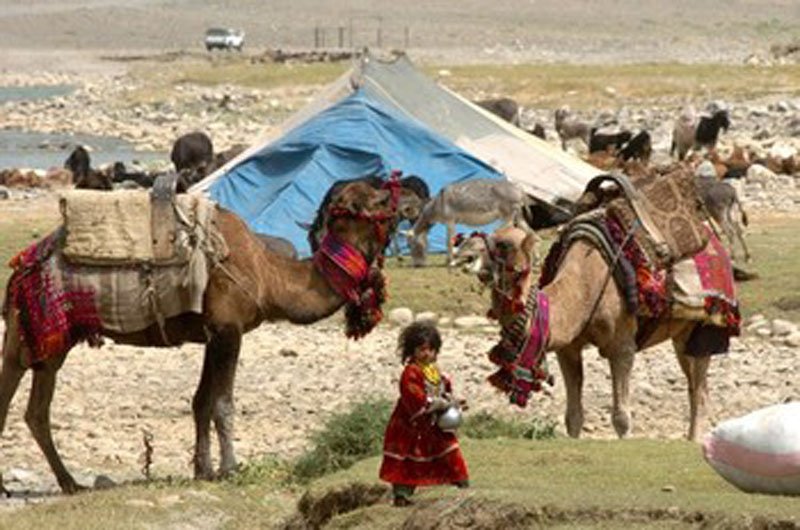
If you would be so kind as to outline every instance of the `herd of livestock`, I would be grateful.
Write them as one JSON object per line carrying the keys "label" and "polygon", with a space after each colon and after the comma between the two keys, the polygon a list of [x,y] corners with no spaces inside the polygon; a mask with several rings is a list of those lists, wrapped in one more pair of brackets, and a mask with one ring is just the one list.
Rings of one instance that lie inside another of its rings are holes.
{"label": "herd of livestock", "polygon": [[[671,165],[651,165],[653,147],[650,133],[645,130],[633,131],[607,123],[594,123],[581,119],[567,107],[558,108],[554,114],[553,128],[563,150],[574,145],[587,162],[606,172],[622,172],[635,181],[641,177],[667,173],[680,166],[696,175],[699,194],[709,214],[727,237],[732,252],[737,241],[747,261],[750,257],[742,235],[742,225],[748,222],[734,187],[728,184],[729,180],[743,177],[752,164],[762,164],[776,173],[793,173],[797,166],[795,158],[759,157],[737,145],[724,159],[716,148],[721,133],[731,126],[729,110],[723,105],[713,102],[702,114],[687,106],[676,119],[671,140]],[[399,221],[406,221],[412,229],[401,232],[406,236],[415,266],[424,265],[428,231],[434,223],[442,223],[448,227],[448,263],[452,263],[454,251],[452,243],[456,224],[476,226],[499,220],[514,225],[523,223],[533,230],[561,223],[572,217],[569,205],[565,208],[548,209],[506,181],[453,183],[432,198],[423,178],[412,176],[401,181],[404,190],[398,212]],[[175,171],[131,171],[120,161],[103,168],[92,168],[89,151],[81,146],[76,147],[64,164],[75,188],[108,190],[122,188],[151,187],[158,176],[169,173],[175,177],[177,191],[184,191],[241,153],[246,148],[241,144],[216,154],[209,136],[200,131],[184,134],[175,141],[170,156]],[[510,97],[477,101],[478,105],[522,129],[521,107]],[[523,129],[546,140],[545,125],[536,122],[532,128]],[[309,236],[312,249],[318,236],[312,230]],[[281,242],[288,255],[297,254]]]}

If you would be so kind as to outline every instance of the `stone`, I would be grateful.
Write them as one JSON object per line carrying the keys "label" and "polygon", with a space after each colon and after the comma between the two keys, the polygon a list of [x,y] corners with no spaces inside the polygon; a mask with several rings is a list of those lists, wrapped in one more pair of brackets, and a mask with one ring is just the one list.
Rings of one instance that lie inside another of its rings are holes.
{"label": "stone", "polygon": [[112,488],[116,486],[116,482],[109,477],[101,474],[96,477],[94,481],[94,488],[99,490]]}
{"label": "stone", "polygon": [[491,323],[486,317],[474,315],[470,315],[466,316],[457,317],[453,322],[455,328],[461,329],[474,328],[486,326],[489,326]]}
{"label": "stone", "polygon": [[420,322],[424,321],[429,322],[435,324],[439,321],[439,316],[435,312],[429,311],[425,311],[417,314],[414,321]]}
{"label": "stone", "polygon": [[771,324],[771,329],[773,336],[781,337],[790,335],[797,332],[798,330],[797,326],[793,323],[789,321],[781,319],[774,319]]}
{"label": "stone", "polygon": [[796,331],[795,332],[787,336],[783,339],[786,345],[792,347],[800,347],[800,332]]}
{"label": "stone", "polygon": [[412,310],[406,307],[399,307],[401,308],[396,308],[390,311],[388,317],[389,322],[397,326],[406,326],[414,321],[414,315]]}

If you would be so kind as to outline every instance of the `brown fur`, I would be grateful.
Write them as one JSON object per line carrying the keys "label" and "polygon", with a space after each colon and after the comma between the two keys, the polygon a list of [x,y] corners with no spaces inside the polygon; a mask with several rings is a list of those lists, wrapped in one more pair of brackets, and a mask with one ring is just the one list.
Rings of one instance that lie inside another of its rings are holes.
{"label": "brown fur", "polygon": [[[578,437],[582,430],[584,421],[582,399],[583,373],[582,361],[583,347],[589,344],[596,345],[601,356],[608,360],[612,375],[613,401],[612,422],[618,435],[625,438],[632,428],[629,410],[630,377],[637,348],[635,340],[637,325],[636,317],[626,311],[623,300],[612,279],[608,282],[609,267],[597,249],[581,239],[570,247],[554,280],[542,289],[550,300],[550,337],[547,350],[556,352],[566,388],[567,404],[565,419],[568,435]],[[688,381],[690,404],[690,420],[688,439],[695,440],[699,437],[706,412],[707,390],[706,375],[710,357],[688,357],[685,353],[686,342],[694,323],[683,320],[664,320],[650,337],[643,349],[672,338],[680,365]],[[506,264],[513,265],[514,269],[521,270],[530,265],[533,241],[524,231],[511,227],[496,231],[493,237],[495,245],[505,244],[508,249]],[[492,306],[502,325],[509,323],[514,315],[504,313],[504,305],[497,292],[493,292]],[[529,276],[523,283],[521,299],[526,300],[534,278]]]}
{"label": "brown fur", "polygon": [[[196,478],[207,479],[231,473],[237,466],[232,443],[233,405],[233,388],[242,335],[266,321],[286,320],[299,324],[309,324],[333,314],[345,303],[331,288],[309,260],[297,261],[267,250],[257,236],[248,230],[241,218],[222,210],[218,216],[218,226],[230,249],[229,258],[212,270],[205,295],[203,315],[185,314],[166,321],[165,332],[170,346],[188,342],[206,343],[205,355],[201,378],[193,400],[193,411],[196,430],[196,443],[194,453],[194,473]],[[34,438],[47,458],[61,488],[66,493],[73,493],[81,489],[64,465],[53,442],[49,416],[57,372],[66,358],[62,356],[36,365],[25,419]],[[21,363],[26,347],[19,339],[19,310],[10,306],[4,315],[7,327],[4,339],[2,365],[0,372],[0,434],[4,427],[10,402],[25,371]],[[375,238],[375,226],[368,220],[351,217],[337,217],[330,222],[329,229],[342,239],[359,249],[368,261],[373,261],[383,249],[383,243]],[[389,212],[391,195],[360,182],[345,186],[331,202],[331,206],[357,213]],[[147,346],[166,346],[157,325],[134,334],[103,333],[118,343]],[[220,445],[220,462],[217,474],[212,467],[209,431],[213,418]]]}

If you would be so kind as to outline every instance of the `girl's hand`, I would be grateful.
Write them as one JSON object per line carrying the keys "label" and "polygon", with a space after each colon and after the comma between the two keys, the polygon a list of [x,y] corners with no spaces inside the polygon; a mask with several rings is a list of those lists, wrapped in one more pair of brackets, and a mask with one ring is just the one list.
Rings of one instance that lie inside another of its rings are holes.
{"label": "girl's hand", "polygon": [[432,398],[427,408],[427,412],[433,412],[447,409],[450,405],[450,401],[441,397],[435,397],[437,398]]}

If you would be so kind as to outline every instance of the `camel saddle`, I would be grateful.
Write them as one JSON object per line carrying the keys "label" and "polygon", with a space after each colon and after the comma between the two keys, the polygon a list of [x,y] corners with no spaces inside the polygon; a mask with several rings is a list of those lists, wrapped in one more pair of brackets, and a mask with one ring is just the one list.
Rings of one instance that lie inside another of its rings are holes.
{"label": "camel saddle", "polygon": [[[617,219],[626,231],[632,231],[634,237],[658,270],[670,268],[676,262],[694,255],[704,249],[708,242],[708,235],[703,225],[704,219],[692,174],[680,169],[664,175],[641,177],[632,183],[624,174],[610,174],[596,177],[589,182],[579,204],[593,208],[604,206],[607,214]],[[601,185],[611,182],[614,191],[609,199],[608,193],[601,190]]]}
{"label": "camel saddle", "polygon": [[71,190],[64,193],[59,201],[65,229],[63,253],[66,260],[74,264],[98,266],[111,266],[145,264],[160,266],[186,264],[198,239],[195,233],[199,220],[198,212],[207,208],[199,203],[206,200],[195,195],[174,194],[174,181],[157,181],[152,191],[142,190],[118,190],[113,192],[90,190]]}

